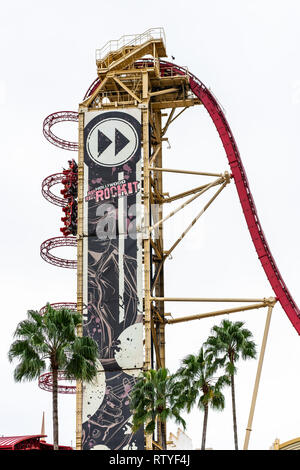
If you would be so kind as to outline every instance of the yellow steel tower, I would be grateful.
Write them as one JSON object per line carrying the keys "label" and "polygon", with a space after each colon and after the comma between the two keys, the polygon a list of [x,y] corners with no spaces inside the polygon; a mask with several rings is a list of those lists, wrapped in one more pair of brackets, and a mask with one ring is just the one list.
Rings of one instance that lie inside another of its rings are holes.
{"label": "yellow steel tower", "polygon": [[[85,235],[84,230],[84,183],[84,120],[87,113],[103,111],[120,111],[131,108],[141,110],[142,181],[143,228],[143,269],[144,285],[143,294],[144,316],[144,371],[152,368],[154,364],[156,368],[165,367],[165,334],[164,301],[153,300],[153,297],[164,298],[164,263],[169,253],[164,252],[163,237],[163,224],[159,223],[163,218],[163,205],[188,194],[198,194],[199,188],[171,198],[166,197],[163,191],[162,172],[162,146],[168,127],[176,117],[176,108],[183,110],[200,102],[190,91],[188,75],[173,75],[172,71],[161,73],[159,59],[166,56],[166,43],[163,28],[149,29],[143,35],[125,36],[118,41],[110,41],[100,50],[96,52],[97,71],[99,79],[97,85],[89,97],[79,105],[79,149],[78,174],[78,311],[83,312],[83,247]],[[79,383],[77,397],[77,448],[81,448],[82,420],[82,391]],[[151,438],[147,437],[147,448],[152,448]],[[157,209],[151,215],[151,205],[155,205]],[[162,117],[167,117],[165,124],[162,127]],[[161,445],[161,436],[159,432],[158,439]],[[152,344],[154,349],[154,357],[152,357]]]}
{"label": "yellow steel tower", "polygon": [[[275,299],[200,299],[166,298],[164,290],[164,263],[195,223],[232,179],[228,172],[218,174],[167,168],[163,164],[162,145],[170,125],[189,107],[201,104],[200,99],[191,90],[189,72],[180,67],[180,73],[168,63],[160,60],[167,56],[165,37],[163,28],[154,28],[140,35],[126,36],[117,41],[111,41],[95,53],[98,78],[87,97],[79,106],[78,212],[78,282],[77,307],[84,317],[82,334],[95,334],[99,339],[100,360],[98,381],[94,389],[85,389],[80,382],[77,386],[77,449],[115,449],[144,447],[144,436],[137,445],[123,436],[130,436],[130,416],[128,412],[128,391],[141,370],[165,367],[165,325],[210,316],[264,307],[273,308]],[[172,246],[165,250],[163,232],[164,222],[195,199],[213,188],[218,189]],[[164,304],[166,300],[179,301],[250,302],[247,306],[183,318],[171,319],[165,316]],[[200,185],[170,197],[163,186],[163,172],[200,175],[214,178],[210,183]],[[130,199],[136,207],[135,241],[128,242],[125,233],[132,220],[131,215],[124,221],[122,214],[126,212]],[[163,435],[167,434],[164,426],[159,423],[154,439],[146,435],[146,449],[161,448]],[[184,202],[166,215],[162,213],[165,205],[183,198]],[[117,227],[115,240],[108,242],[103,234],[110,227]],[[124,346],[130,336],[131,350]],[[139,325],[143,326],[142,336],[139,332]],[[135,282],[129,281],[130,275]],[[99,220],[103,230],[99,229]]]}

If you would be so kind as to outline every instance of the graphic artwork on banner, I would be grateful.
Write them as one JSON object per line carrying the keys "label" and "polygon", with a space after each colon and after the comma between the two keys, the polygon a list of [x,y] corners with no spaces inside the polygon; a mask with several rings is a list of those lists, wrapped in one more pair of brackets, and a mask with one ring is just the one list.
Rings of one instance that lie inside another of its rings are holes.
{"label": "graphic artwork on banner", "polygon": [[97,380],[92,384],[85,384],[83,395],[83,413],[82,438],[83,450],[96,449],[144,449],[144,439],[143,430],[133,433],[131,427],[131,414],[129,404],[129,394],[143,367],[143,314],[142,291],[142,245],[137,226],[141,227],[141,111],[134,109],[126,109],[122,111],[91,111],[85,113],[84,143],[84,248],[83,266],[84,276],[83,282],[84,304],[88,306],[84,314],[84,335],[92,337],[97,343],[99,348],[99,363]]}

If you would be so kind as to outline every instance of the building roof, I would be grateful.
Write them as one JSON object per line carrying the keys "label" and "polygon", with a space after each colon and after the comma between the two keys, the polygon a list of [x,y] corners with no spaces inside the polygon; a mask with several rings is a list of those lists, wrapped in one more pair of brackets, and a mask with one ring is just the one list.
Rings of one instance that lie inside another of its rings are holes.
{"label": "building roof", "polygon": [[281,444],[279,439],[276,439],[272,447],[272,450],[300,450],[300,437],[298,437],[285,442],[284,442]]}
{"label": "building roof", "polygon": [[[49,449],[53,449],[53,444],[46,443],[42,438],[48,437],[42,433],[38,435],[13,436],[0,437],[0,450],[18,450],[35,449],[40,450]],[[59,446],[59,450],[72,450],[72,448],[68,446]]]}
{"label": "building roof", "polygon": [[32,439],[38,439],[44,437],[46,437],[46,435],[28,435],[24,436],[16,436],[0,437],[0,449],[9,448],[7,449],[12,449],[18,444],[24,441]]}

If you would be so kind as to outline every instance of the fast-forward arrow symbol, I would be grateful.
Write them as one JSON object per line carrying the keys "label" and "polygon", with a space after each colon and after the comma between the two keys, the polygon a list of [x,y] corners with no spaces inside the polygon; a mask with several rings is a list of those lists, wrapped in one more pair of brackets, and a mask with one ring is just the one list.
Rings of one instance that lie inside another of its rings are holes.
{"label": "fast-forward arrow symbol", "polygon": [[115,157],[129,142],[129,141],[116,127],[115,132]]}
{"label": "fast-forward arrow symbol", "polygon": [[[115,157],[129,142],[129,141],[126,136],[124,136],[116,127],[115,132]],[[99,130],[98,131],[98,157],[111,145],[112,141],[112,140]]]}
{"label": "fast-forward arrow symbol", "polygon": [[103,133],[99,130],[98,131],[98,157],[105,151],[112,142],[110,138],[109,138]]}

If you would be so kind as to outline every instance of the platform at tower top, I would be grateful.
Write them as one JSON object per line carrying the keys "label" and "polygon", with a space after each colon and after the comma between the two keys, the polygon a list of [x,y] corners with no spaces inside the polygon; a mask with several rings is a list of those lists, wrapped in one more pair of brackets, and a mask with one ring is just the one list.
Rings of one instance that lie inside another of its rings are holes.
{"label": "platform at tower top", "polygon": [[151,28],[141,34],[135,35],[125,35],[120,38],[121,39],[108,41],[102,48],[96,50],[96,62],[99,75],[120,67],[124,68],[128,64],[134,62],[137,58],[149,54],[153,56],[153,51],[157,57],[166,57],[166,41],[164,29],[160,27],[158,28]]}

